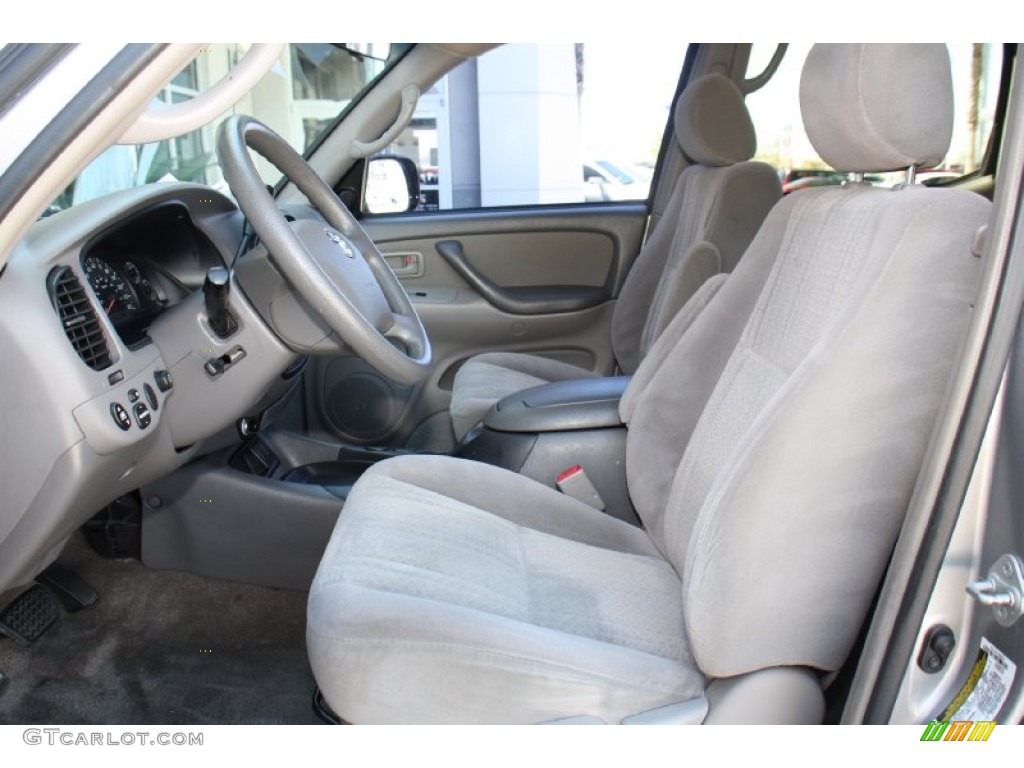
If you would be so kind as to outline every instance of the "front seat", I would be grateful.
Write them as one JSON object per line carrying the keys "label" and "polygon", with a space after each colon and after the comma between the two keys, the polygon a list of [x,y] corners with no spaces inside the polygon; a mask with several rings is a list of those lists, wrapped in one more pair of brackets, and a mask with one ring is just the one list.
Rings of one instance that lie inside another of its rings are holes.
{"label": "front seat", "polygon": [[[681,173],[664,213],[628,274],[612,314],[611,343],[617,364],[623,372],[631,375],[659,336],[680,309],[704,282],[733,270],[769,211],[782,195],[777,172],[767,164],[749,161],[756,151],[755,130],[738,86],[722,74],[707,74],[691,82],[677,101],[674,114],[674,135],[683,154],[694,163]],[[456,439],[461,440],[498,400],[520,390],[552,382],[599,376],[591,370],[530,354],[497,352],[475,356],[460,368],[454,380],[450,412]]]}
{"label": "front seat", "polygon": [[[683,335],[648,354],[620,404],[627,431],[628,490],[645,527],[633,527],[524,477],[487,465],[441,456],[410,456],[382,462],[356,482],[310,589],[307,636],[312,668],[327,702],[341,717],[354,722],[539,722],[582,718],[607,722],[695,721],[718,722],[814,722],[822,717],[822,680],[842,666],[865,619],[897,535],[971,314],[981,266],[971,247],[989,214],[989,202],[970,192],[905,185],[890,189],[854,183],[797,192],[775,206],[741,263]],[[878,172],[940,163],[948,148],[954,120],[949,56],[943,45],[820,45],[810,50],[799,89],[808,136],[823,159],[840,172]]]}

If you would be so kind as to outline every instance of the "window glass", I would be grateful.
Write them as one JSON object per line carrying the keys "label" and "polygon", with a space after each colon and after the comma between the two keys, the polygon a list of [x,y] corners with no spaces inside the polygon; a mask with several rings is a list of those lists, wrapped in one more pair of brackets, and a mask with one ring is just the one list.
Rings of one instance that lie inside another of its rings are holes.
{"label": "window glass", "polygon": [[[799,78],[810,44],[790,44],[778,71],[764,87],[747,96],[746,100],[757,131],[758,151],[755,159],[771,164],[779,170],[785,193],[807,187],[841,183],[847,176],[831,170],[815,152],[803,128],[799,102]],[[919,170],[918,181],[930,184],[942,183],[976,171],[982,163],[992,129],[998,95],[1003,47],[999,44],[966,44],[948,44],[953,76],[955,119],[950,151],[942,162],[933,168]],[[775,44],[754,44],[745,75],[749,78],[761,74],[775,50]],[[868,175],[867,180],[879,185],[891,185],[904,179],[904,172]]]}
{"label": "window glass", "polygon": [[[494,49],[478,59],[467,60],[421,96],[412,123],[385,152],[410,158],[419,167],[421,187],[420,210],[471,209],[485,207],[639,200],[649,198],[651,178],[674,97],[687,46],[649,46],[641,60],[613,44],[571,43],[563,44],[510,44]],[[642,62],[643,76],[637,77],[637,63]]]}
{"label": "window glass", "polygon": [[[248,114],[264,122],[303,153],[336,121],[341,113],[407,50],[408,46],[377,43],[317,44],[289,44],[274,67],[231,110],[202,128],[171,140],[141,145],[119,145],[110,148],[92,162],[50,207],[49,213],[126,188],[149,183],[178,181],[204,183],[229,194],[215,155],[216,130],[230,114]],[[177,103],[190,99],[225,76],[249,49],[245,44],[215,44],[199,53],[158,95],[160,102]],[[267,183],[275,183],[280,177],[279,171],[257,155],[253,155],[259,172]]]}

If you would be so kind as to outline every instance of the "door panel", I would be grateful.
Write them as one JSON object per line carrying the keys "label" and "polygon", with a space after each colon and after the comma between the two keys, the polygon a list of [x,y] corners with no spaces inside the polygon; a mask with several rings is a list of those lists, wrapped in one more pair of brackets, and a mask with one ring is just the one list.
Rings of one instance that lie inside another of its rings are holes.
{"label": "door panel", "polygon": [[420,286],[454,285],[466,287],[466,283],[444,258],[438,258],[437,243],[456,241],[461,243],[472,266],[497,285],[511,287],[562,285],[605,286],[614,261],[615,252],[613,238],[607,233],[579,231],[575,232],[510,232],[466,233],[448,238],[432,238],[392,241],[376,240],[384,254],[396,252],[419,252],[424,256],[422,274],[402,278],[410,292]]}
{"label": "door panel", "polygon": [[[420,426],[432,434],[415,436],[416,446],[441,447],[450,437],[447,415],[454,375],[460,365],[475,354],[497,350],[535,353],[608,374],[615,367],[610,345],[610,322],[616,293],[640,245],[647,216],[644,204],[601,205],[404,215],[364,220],[364,225],[394,268],[409,270],[403,281],[418,310],[432,342],[435,362],[433,372],[423,384],[411,389],[386,380],[355,357],[315,360],[306,379],[309,429],[358,443],[404,445]],[[507,311],[472,286],[436,248],[445,241],[458,241],[468,267],[502,295],[513,296],[522,303]],[[564,295],[590,297],[574,310],[572,302],[554,303],[550,312],[537,302]]]}
{"label": "door panel", "polygon": [[[657,200],[662,176],[671,187],[680,167],[652,176],[665,151],[679,153],[667,127],[685,59],[693,60],[698,48],[685,44],[648,46],[643,56],[624,69],[620,43],[508,44],[461,62],[431,87],[422,89],[411,120],[391,141],[383,154],[413,162],[419,171],[420,201],[414,213],[365,217],[363,223],[418,305],[433,346],[435,366],[427,381],[413,389],[399,389],[356,360],[317,361],[307,381],[307,428],[366,443],[406,444],[441,449],[452,441],[447,412],[455,371],[470,356],[495,349],[543,354],[604,373],[613,370],[609,325],[617,291],[642,242],[652,190]],[[367,198],[403,200],[405,196],[357,163],[335,186],[356,211]],[[599,186],[585,182],[587,165],[603,174]],[[361,135],[381,135],[379,126]]]}
{"label": "door panel", "polygon": [[[361,222],[383,253],[417,251],[423,254],[426,267],[423,276],[405,281],[408,288],[464,283],[452,272],[434,248],[436,243],[448,239],[458,239],[466,244],[474,264],[499,284],[513,286],[551,284],[563,280],[583,285],[603,285],[602,271],[613,273],[613,285],[619,285],[638,249],[646,221],[647,207],[645,202],[449,212],[368,218]],[[487,243],[487,249],[475,250],[471,245],[478,239]],[[419,247],[406,247],[415,242]]]}

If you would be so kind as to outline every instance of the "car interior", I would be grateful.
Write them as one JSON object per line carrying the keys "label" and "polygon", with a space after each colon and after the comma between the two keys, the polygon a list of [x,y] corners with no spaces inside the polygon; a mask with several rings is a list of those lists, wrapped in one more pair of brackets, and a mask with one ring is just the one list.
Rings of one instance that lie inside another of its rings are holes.
{"label": "car interior", "polygon": [[[897,543],[956,376],[984,281],[1002,134],[1016,48],[992,45],[1001,58],[984,80],[992,110],[987,133],[974,124],[977,167],[949,170],[950,145],[961,137],[957,72],[945,44],[816,44],[795,64],[782,44],[755,65],[749,44],[685,46],[646,199],[590,199],[577,179],[572,203],[487,204],[486,173],[478,174],[480,205],[455,206],[457,158],[417,167],[394,150],[412,130],[428,151],[417,99],[454,94],[469,61],[480,102],[479,132],[501,104],[492,57],[520,55],[511,45],[416,44],[355,56],[367,75],[341,113],[303,118],[309,146],[297,148],[254,112],[264,93],[255,90],[208,134],[222,183],[184,180],[168,171],[186,143],[132,142],[149,165],[130,187],[106,191],[123,146],[113,148],[28,230],[0,274],[0,359],[5,360],[0,461],[0,721],[8,723],[431,723],[838,724]],[[787,170],[767,161],[754,99],[784,64],[793,68],[794,109],[823,168]],[[317,83],[308,64],[341,51],[310,47],[291,54],[294,71]],[[396,192],[370,192],[389,158],[397,170]],[[503,123],[502,161],[527,139]],[[198,87],[179,74],[165,92]],[[271,66],[280,52],[252,49]]]}

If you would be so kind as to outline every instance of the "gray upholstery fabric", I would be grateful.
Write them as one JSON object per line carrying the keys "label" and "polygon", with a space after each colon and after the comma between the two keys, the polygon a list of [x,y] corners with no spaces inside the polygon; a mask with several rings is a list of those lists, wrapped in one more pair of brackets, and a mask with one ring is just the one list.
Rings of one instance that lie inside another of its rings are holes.
{"label": "gray upholstery fabric", "polygon": [[705,682],[693,664],[684,634],[678,576],[640,531],[519,475],[455,459],[413,456],[390,461],[368,472],[352,491],[310,594],[307,640],[316,676],[332,707],[353,722],[536,722],[584,713],[614,723],[631,714],[700,695]]}
{"label": "gray upholstery fabric", "polygon": [[800,104],[808,137],[818,154],[836,170],[859,172],[896,170],[914,165],[928,167],[938,164],[948,151],[954,123],[952,80],[948,51],[944,44],[845,44],[814,46],[809,53],[800,84]]}
{"label": "gray upholstery fabric", "polygon": [[641,356],[645,357],[650,349],[678,313],[695,293],[691,293],[692,286],[702,286],[709,280],[723,274],[721,267],[721,256],[716,246],[706,241],[700,241],[687,250],[682,259],[670,260],[658,285],[641,339]]}
{"label": "gray upholstery fabric", "polygon": [[[675,336],[675,343],[658,344],[637,371],[620,404],[620,415],[629,426],[630,448],[626,457],[630,497],[650,530],[659,531],[673,477],[702,411],[704,402],[716,385],[747,320],[783,239],[786,217],[797,196],[788,196],[777,205],[752,244],[740,268],[731,274],[704,309],[689,325],[689,330]],[[642,449],[634,448],[637,435],[643,435]],[[758,253],[769,253],[748,263],[749,257]],[[680,402],[681,393],[686,393],[687,401]]]}
{"label": "gray upholstery fabric", "polygon": [[689,262],[708,246],[717,249],[721,272],[733,270],[760,227],[768,212],[782,195],[777,173],[769,166],[759,163],[744,163],[730,167],[711,169],[698,166],[687,168],[681,175],[669,205],[674,217],[666,213],[637,258],[621,291],[612,318],[612,345],[620,368],[627,373],[634,373],[657,335],[656,330],[663,330],[669,313],[661,311],[657,298],[670,301],[673,306],[682,306],[696,291],[705,272],[690,267]]}
{"label": "gray upholstery fabric", "polygon": [[479,355],[467,361],[457,373],[454,383],[450,412],[456,437],[460,439],[476,425],[494,404],[509,394],[551,382],[599,376],[595,372],[576,366],[535,355],[498,352]]}
{"label": "gray upholstery fabric", "polygon": [[[738,88],[722,75],[706,75],[694,81],[679,98],[675,114],[676,135],[684,154],[701,164],[688,167],[681,174],[663,216],[634,263],[621,290],[612,316],[611,343],[619,368],[627,374],[635,371],[648,350],[679,310],[710,276],[733,270],[771,208],[782,194],[776,171],[763,163],[743,162],[754,154],[754,131]],[[527,387],[594,374],[581,368],[554,371],[555,379],[537,374],[524,355],[506,355],[502,364],[491,354],[473,357],[457,372],[453,387],[451,411],[456,439],[461,439],[499,399]]]}
{"label": "gray upholstery fabric", "polygon": [[628,393],[621,407],[630,429],[626,463],[631,497],[650,535],[683,576],[687,628],[700,669],[712,677],[730,676],[769,666],[804,665],[824,670],[837,669],[849,651],[892,546],[967,321],[980,264],[969,252],[975,231],[986,221],[989,203],[972,193],[914,188],[897,191],[852,187],[814,190],[789,197],[776,208],[741,264],[651,376],[641,367],[632,385],[645,387],[639,399]]}
{"label": "gray upholstery fabric", "polygon": [[753,123],[744,103],[743,94],[733,81],[718,72],[699,77],[691,83],[677,101],[674,114],[675,137],[684,154],[696,163],[705,166],[725,166],[750,160],[756,152],[756,135]]}
{"label": "gray upholstery fabric", "polygon": [[[373,474],[394,476],[425,489],[444,494],[462,503],[483,509],[530,528],[585,544],[641,555],[657,555],[658,551],[646,534],[637,528],[604,514],[577,500],[556,492],[540,483],[526,478],[510,481],[506,471],[488,464],[439,456],[407,456],[398,461],[383,462],[372,469]],[[514,482],[514,493],[502,494],[510,482]]]}
{"label": "gray upholstery fabric", "polygon": [[[628,427],[626,466],[630,495],[646,529],[633,529],[518,475],[441,456],[385,461],[358,482],[346,506],[311,591],[308,639],[314,672],[327,698],[343,714],[362,721],[523,721],[589,714],[616,723],[626,714],[698,696],[705,682],[785,667],[834,672],[849,653],[896,539],[970,316],[982,264],[971,252],[977,230],[987,222],[990,204],[969,191],[915,187],[892,190],[855,185],[805,190],[778,203],[733,274],[707,282],[667,326],[636,373],[619,409]],[[819,691],[792,711],[820,704]]]}
{"label": "gray upholstery fabric", "polygon": [[[650,381],[660,369],[661,365],[718,292],[726,283],[729,276],[725,274],[718,274],[708,279],[675,316],[669,325],[651,348],[647,360],[634,375],[620,402],[620,415],[624,423],[629,421],[638,402],[645,394]],[[677,464],[679,456],[675,457]]]}

